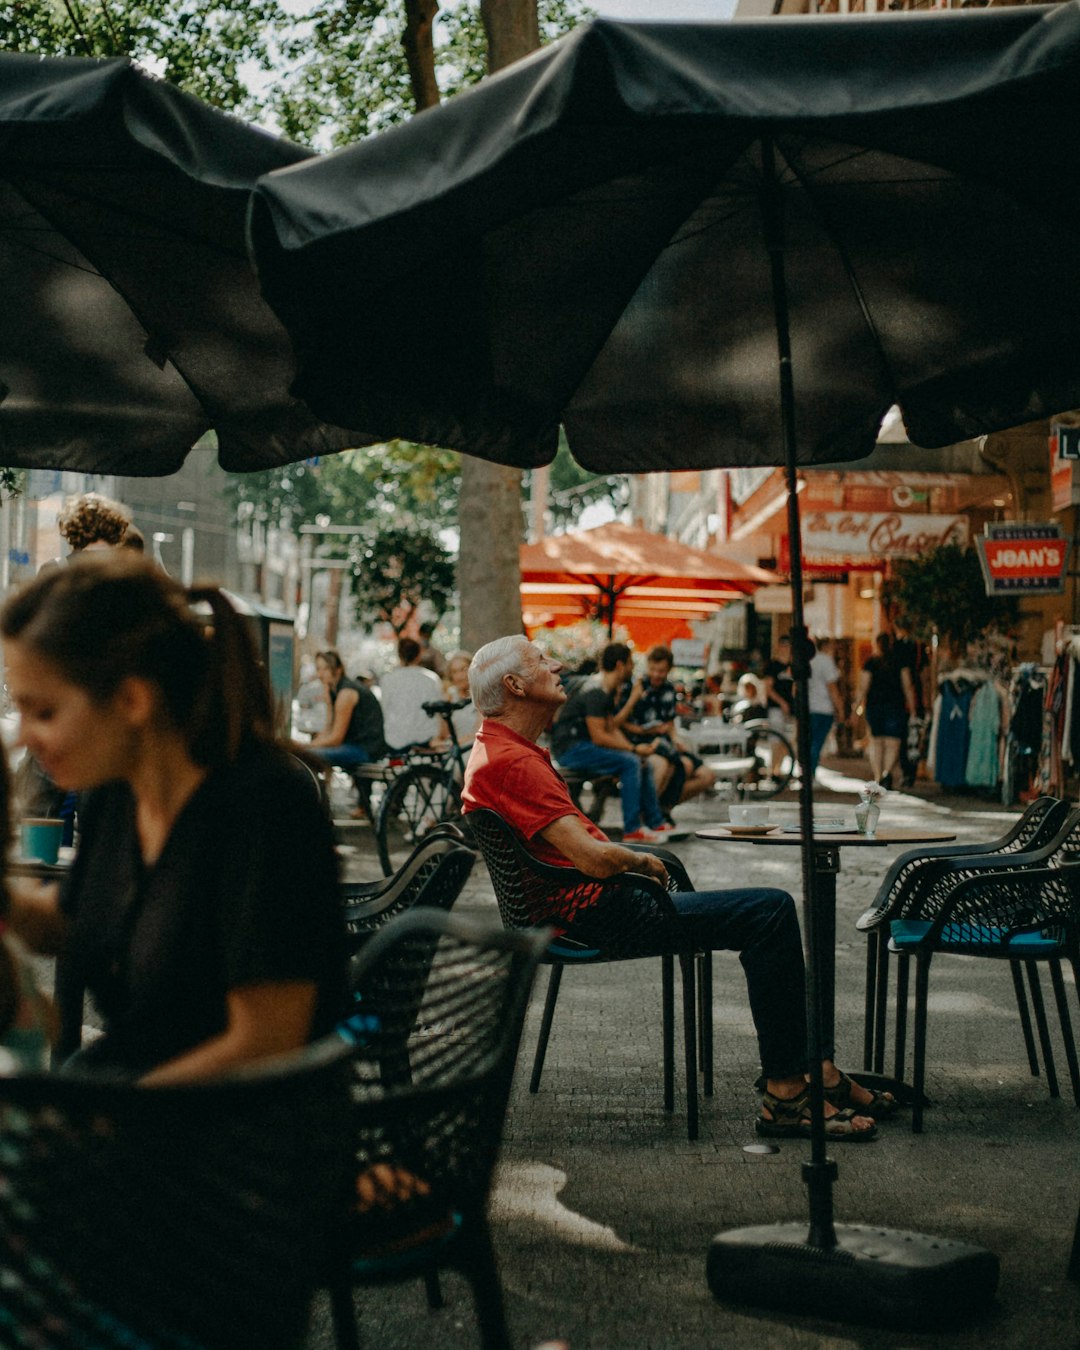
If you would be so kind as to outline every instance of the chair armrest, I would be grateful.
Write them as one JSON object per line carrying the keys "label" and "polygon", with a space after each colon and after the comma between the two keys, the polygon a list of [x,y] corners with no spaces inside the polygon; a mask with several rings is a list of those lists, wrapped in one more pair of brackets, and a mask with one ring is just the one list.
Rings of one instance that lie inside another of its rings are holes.
{"label": "chair armrest", "polygon": [[940,906],[919,946],[934,945],[945,930],[949,929],[951,945],[962,945],[969,930],[971,942],[986,943],[988,932],[992,932],[995,940],[1005,942],[1011,937],[1052,927],[1065,928],[1075,931],[1080,924],[1080,864],[1066,864],[1055,867],[1034,867],[1009,874],[1003,870],[985,871],[962,880]]}
{"label": "chair armrest", "polygon": [[669,890],[686,891],[691,892],[695,889],[681,859],[668,849],[647,844],[626,844],[622,845],[634,852],[650,854],[660,859],[666,867],[670,881]]}

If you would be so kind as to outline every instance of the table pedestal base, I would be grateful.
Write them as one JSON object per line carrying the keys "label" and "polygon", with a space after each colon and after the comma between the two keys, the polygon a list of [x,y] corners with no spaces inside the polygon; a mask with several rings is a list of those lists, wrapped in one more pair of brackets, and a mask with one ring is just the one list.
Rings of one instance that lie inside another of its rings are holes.
{"label": "table pedestal base", "polygon": [[714,1237],[707,1258],[707,1277],[711,1292],[717,1300],[895,1329],[931,1329],[968,1323],[974,1316],[986,1314],[998,1286],[999,1262],[993,1252],[965,1243],[923,1234],[858,1225],[836,1225],[836,1247],[810,1246],[805,1223],[782,1223],[728,1231]]}

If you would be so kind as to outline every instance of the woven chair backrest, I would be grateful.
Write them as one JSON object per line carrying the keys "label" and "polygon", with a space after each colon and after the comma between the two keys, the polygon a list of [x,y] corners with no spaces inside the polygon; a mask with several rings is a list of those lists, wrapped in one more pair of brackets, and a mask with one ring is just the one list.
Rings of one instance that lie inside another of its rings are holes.
{"label": "woven chair backrest", "polygon": [[957,889],[951,901],[938,916],[935,930],[946,929],[951,943],[983,943],[1025,933],[1038,933],[1060,943],[1069,934],[1074,944],[1080,927],[1080,864],[1008,872],[990,877],[977,877]]}
{"label": "woven chair backrest", "polygon": [[508,933],[497,927],[429,910],[415,910],[396,919],[376,935],[353,963],[354,1014],[346,1030],[354,1046],[354,1145],[358,1176],[381,1162],[405,1169],[430,1191],[427,1203],[461,1212],[483,1207],[490,1187],[524,1011],[547,937],[546,932]]}
{"label": "woven chair backrest", "polygon": [[453,906],[469,878],[476,860],[476,852],[449,838],[428,840],[418,848],[382,893],[382,902],[351,901],[346,895],[344,902],[345,925],[356,947],[396,916],[416,906],[428,906],[447,911]]}
{"label": "woven chair backrest", "polygon": [[335,1036],[242,1078],[182,1088],[151,1088],[56,1076],[0,1079],[0,1343],[65,1349],[246,1350],[253,1346],[290,1350],[303,1344],[312,1292],[320,1281],[348,1189],[350,1054]]}
{"label": "woven chair backrest", "polygon": [[625,873],[600,882],[572,868],[547,865],[531,857],[499,814],[485,809],[469,813],[468,822],[486,863],[504,925],[513,931],[547,924],[562,930],[572,929],[575,937],[590,944],[600,960],[615,960],[680,951],[685,943],[673,925],[674,909],[661,885],[637,874]]}

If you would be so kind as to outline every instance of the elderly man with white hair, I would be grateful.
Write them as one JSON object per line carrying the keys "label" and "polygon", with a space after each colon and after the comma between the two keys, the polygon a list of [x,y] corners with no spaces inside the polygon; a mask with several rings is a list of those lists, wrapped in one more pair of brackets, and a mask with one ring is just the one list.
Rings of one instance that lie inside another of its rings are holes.
{"label": "elderly man with white hair", "polygon": [[[567,696],[559,680],[560,665],[523,636],[497,638],[477,651],[469,672],[472,699],[482,717],[464,778],[463,799],[465,813],[487,807],[504,818],[529,852],[541,862],[574,868],[599,879],[630,871],[643,873],[666,885],[667,873],[661,858],[614,843],[573,804],[565,783],[538,742]],[[750,888],[700,893],[671,893],[672,903],[692,942],[702,950],[738,950],[745,973],[761,1058],[762,1108],[756,1130],[767,1137],[802,1137],[809,1132],[809,1094],[806,1079],[805,977],[800,932],[793,900],[785,891]],[[890,1115],[897,1105],[891,1095],[866,1089],[838,1070],[830,1057],[823,1063],[828,1135],[835,1140],[864,1141],[875,1135],[874,1117]]]}

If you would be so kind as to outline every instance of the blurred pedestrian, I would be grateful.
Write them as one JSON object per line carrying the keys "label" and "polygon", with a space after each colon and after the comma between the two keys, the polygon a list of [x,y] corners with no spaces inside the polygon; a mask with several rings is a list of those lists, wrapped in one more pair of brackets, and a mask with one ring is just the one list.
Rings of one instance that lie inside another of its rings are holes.
{"label": "blurred pedestrian", "polygon": [[819,637],[815,643],[816,651],[811,660],[808,687],[810,722],[810,776],[812,781],[816,773],[822,749],[835,722],[844,718],[844,703],[839,687],[840,671],[831,653],[832,641],[830,637]]}
{"label": "blurred pedestrian", "polygon": [[9,690],[20,720],[19,737],[62,788],[87,794],[79,850],[62,902],[55,887],[20,879],[11,883],[10,926],[40,951],[59,951],[90,991],[105,1022],[103,1034],[78,1054],[80,1069],[163,1084],[218,1076],[248,1062],[292,1049],[331,1030],[344,1009],[344,949],[332,828],[308,777],[273,739],[273,702],[246,623],[215,587],[184,589],[148,562],[119,549],[41,575],[10,597],[0,615]]}
{"label": "blurred pedestrian", "polygon": [[412,748],[428,746],[438,738],[440,730],[439,718],[423,711],[424,702],[444,702],[442,685],[437,675],[420,664],[421,646],[415,639],[403,638],[398,641],[399,666],[383,675],[380,684],[385,739],[392,753],[400,753]]}
{"label": "blurred pedestrian", "polygon": [[457,702],[468,699],[466,706],[453,711],[450,719],[459,745],[466,751],[471,745],[480,721],[480,716],[471,700],[469,673],[473,654],[467,651],[457,651],[448,658],[445,685],[445,693],[448,701]]}
{"label": "blurred pedestrian", "polygon": [[876,640],[877,652],[866,661],[859,678],[855,716],[865,716],[870,736],[868,751],[872,779],[887,789],[892,787],[892,771],[899,757],[901,738],[905,735],[908,715],[915,715],[915,696],[909,669],[900,664],[893,650],[890,634],[880,633]]}
{"label": "blurred pedestrian", "polygon": [[423,667],[432,671],[442,679],[447,674],[447,663],[443,653],[431,642],[437,624],[429,621],[423,623],[419,626],[418,633],[421,650],[419,664]]}

